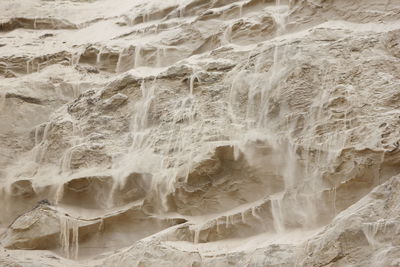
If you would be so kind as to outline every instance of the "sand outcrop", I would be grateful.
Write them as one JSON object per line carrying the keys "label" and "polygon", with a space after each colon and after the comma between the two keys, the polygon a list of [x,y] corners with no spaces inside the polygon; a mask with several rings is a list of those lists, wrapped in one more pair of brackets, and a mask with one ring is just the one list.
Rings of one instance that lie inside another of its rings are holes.
{"label": "sand outcrop", "polygon": [[173,0],[161,1],[95,0],[91,1],[61,0],[2,0],[0,6],[0,217],[1,236],[0,266],[358,266],[400,266],[399,203],[400,194],[400,118],[400,3],[395,0],[380,1],[364,0],[243,0]]}

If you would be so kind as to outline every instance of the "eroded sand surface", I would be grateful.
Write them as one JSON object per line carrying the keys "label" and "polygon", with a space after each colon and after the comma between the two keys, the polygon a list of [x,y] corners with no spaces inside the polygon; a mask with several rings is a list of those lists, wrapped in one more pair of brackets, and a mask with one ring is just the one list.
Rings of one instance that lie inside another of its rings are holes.
{"label": "eroded sand surface", "polygon": [[400,0],[242,0],[0,0],[0,221],[1,233],[0,266],[223,266],[400,266]]}

